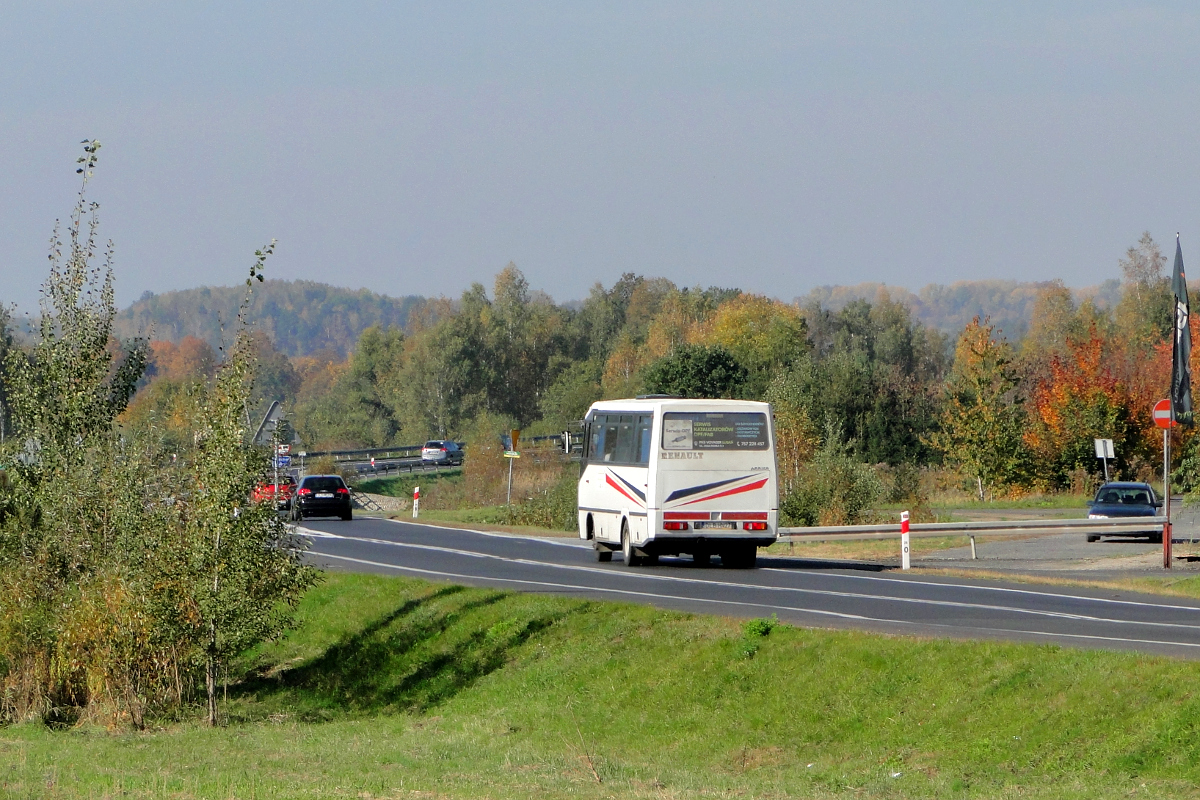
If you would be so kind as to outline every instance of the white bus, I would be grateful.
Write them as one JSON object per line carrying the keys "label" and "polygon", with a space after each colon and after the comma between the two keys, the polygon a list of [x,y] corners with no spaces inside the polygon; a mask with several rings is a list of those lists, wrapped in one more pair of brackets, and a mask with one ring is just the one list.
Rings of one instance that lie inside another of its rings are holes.
{"label": "white bus", "polygon": [[592,542],[599,561],[610,561],[615,550],[621,550],[627,567],[655,562],[660,555],[689,554],[697,564],[706,564],[715,553],[725,567],[748,568],[755,565],[757,549],[777,541],[778,498],[773,424],[770,406],[763,402],[646,397],[634,399],[593,403],[584,421],[584,446],[578,492],[579,536]]}

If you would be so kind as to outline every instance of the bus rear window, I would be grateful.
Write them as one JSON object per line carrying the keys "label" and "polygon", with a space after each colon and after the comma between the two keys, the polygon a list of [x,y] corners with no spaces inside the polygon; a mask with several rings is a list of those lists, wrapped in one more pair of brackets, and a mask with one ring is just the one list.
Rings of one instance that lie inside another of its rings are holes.
{"label": "bus rear window", "polygon": [[590,422],[591,439],[588,456],[588,461],[599,461],[612,464],[648,466],[649,460],[653,416],[648,415],[610,413],[595,415]]}
{"label": "bus rear window", "polygon": [[768,450],[770,445],[766,415],[761,413],[717,413],[697,412],[691,413],[669,412],[664,415],[662,443],[663,450]]}

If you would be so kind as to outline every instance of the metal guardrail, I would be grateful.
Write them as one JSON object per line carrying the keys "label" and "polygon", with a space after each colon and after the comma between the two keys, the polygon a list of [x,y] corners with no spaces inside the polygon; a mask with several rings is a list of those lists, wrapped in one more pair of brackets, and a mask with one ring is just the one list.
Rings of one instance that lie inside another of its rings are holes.
{"label": "metal guardrail", "polygon": [[388,458],[401,458],[408,457],[415,450],[418,454],[422,450],[423,444],[408,446],[398,446],[352,450],[326,451],[305,451],[305,458],[310,459],[328,456],[332,456],[336,462],[361,460],[368,461],[373,457],[377,459]]}
{"label": "metal guardrail", "polygon": [[374,467],[365,462],[355,462],[358,476],[374,476],[405,473],[438,473],[443,470],[447,471],[461,469],[461,465],[441,465],[416,459],[405,462],[377,462]]}
{"label": "metal guardrail", "polygon": [[[1039,520],[927,523],[911,523],[909,530],[910,537],[976,536],[1010,535],[1043,536],[1070,532],[1088,534],[1113,535],[1159,532],[1167,520],[1163,516],[1130,518]],[[900,523],[888,524],[779,528],[778,542],[861,540],[900,538]]]}
{"label": "metal guardrail", "polygon": [[[336,462],[366,462],[373,458],[379,461],[387,459],[392,460],[411,457],[414,452],[419,454],[425,445],[423,444],[344,450],[306,451],[304,458],[311,459],[328,456],[332,456]],[[582,433],[563,432],[569,434],[566,438],[562,433],[523,438],[520,443],[534,446],[552,443],[565,452],[575,452],[582,449]],[[457,442],[460,448],[466,450],[466,442]],[[291,455],[296,456],[299,451],[295,450]]]}

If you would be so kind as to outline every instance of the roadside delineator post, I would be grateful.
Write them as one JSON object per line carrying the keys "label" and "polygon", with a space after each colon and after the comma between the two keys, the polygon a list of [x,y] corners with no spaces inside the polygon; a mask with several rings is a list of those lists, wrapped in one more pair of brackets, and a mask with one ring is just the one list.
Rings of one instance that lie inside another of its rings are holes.
{"label": "roadside delineator post", "polygon": [[909,570],[911,565],[910,562],[910,547],[909,524],[910,515],[908,511],[903,511],[901,514],[901,520],[902,570]]}
{"label": "roadside delineator post", "polygon": [[413,513],[412,515],[414,519],[418,518],[419,512],[419,501],[420,497],[419,486],[415,486],[413,493]]}

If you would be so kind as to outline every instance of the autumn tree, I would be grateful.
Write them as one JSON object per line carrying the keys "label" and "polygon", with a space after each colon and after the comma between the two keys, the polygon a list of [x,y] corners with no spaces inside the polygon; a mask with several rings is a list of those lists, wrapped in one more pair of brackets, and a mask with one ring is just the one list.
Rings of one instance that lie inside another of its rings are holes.
{"label": "autumn tree", "polygon": [[797,308],[757,295],[743,294],[720,305],[712,316],[704,341],[726,347],[748,370],[747,394],[751,396],[761,396],[776,375],[808,352],[809,348],[805,319]]}
{"label": "autumn tree", "polygon": [[997,488],[1023,481],[1028,465],[1028,454],[1022,438],[1025,416],[1016,390],[1019,382],[1010,345],[996,336],[994,327],[985,319],[982,323],[977,316],[958,338],[953,366],[945,386],[938,430],[930,435],[929,440],[949,461],[975,480],[980,501]]}
{"label": "autumn tree", "polygon": [[1092,326],[1084,338],[1069,341],[1066,354],[1052,357],[1047,375],[1039,381],[1033,391],[1029,426],[1023,438],[1034,454],[1038,479],[1045,486],[1062,489],[1069,486],[1071,473],[1077,469],[1091,474],[1097,470],[1093,438],[1113,439],[1119,469],[1129,456],[1128,444],[1137,442],[1135,414],[1127,388],[1116,377],[1104,340],[1096,326]]}

